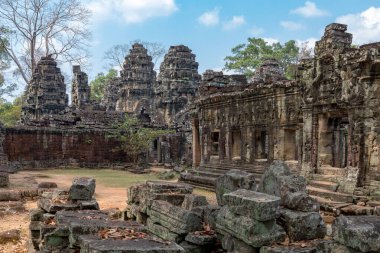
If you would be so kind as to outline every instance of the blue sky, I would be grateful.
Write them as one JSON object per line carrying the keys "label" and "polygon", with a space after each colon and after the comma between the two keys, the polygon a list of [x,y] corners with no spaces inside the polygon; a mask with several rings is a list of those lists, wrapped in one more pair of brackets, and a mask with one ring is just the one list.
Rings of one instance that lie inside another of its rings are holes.
{"label": "blue sky", "polygon": [[144,41],[159,42],[166,46],[182,44],[189,46],[197,56],[200,74],[207,69],[221,69],[224,64],[223,60],[225,56],[229,55],[231,48],[240,43],[244,43],[248,37],[259,37],[266,38],[269,42],[274,41],[283,42],[292,39],[303,41],[310,41],[310,46],[322,36],[324,27],[328,24],[334,22],[346,22],[349,26],[349,31],[354,33],[354,43],[359,44],[380,41],[380,0],[322,0],[314,1],[292,0],[161,0],[88,0],[88,7],[95,13],[92,27],[93,33],[89,74],[92,79],[97,72],[105,71],[102,59],[104,52],[113,45],[126,43],[133,40],[139,39]]}

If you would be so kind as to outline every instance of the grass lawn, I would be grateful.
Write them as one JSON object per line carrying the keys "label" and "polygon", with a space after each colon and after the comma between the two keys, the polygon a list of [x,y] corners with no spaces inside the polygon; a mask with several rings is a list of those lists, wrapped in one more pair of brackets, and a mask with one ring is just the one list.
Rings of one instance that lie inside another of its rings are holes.
{"label": "grass lawn", "polygon": [[96,179],[96,182],[108,187],[121,188],[128,188],[133,185],[143,183],[148,180],[159,180],[156,173],[140,174],[136,174],[125,171],[116,170],[108,169],[96,169],[74,168],[67,168],[63,169],[57,169],[51,170],[41,171],[41,174],[50,175],[67,175],[75,177],[91,177]]}

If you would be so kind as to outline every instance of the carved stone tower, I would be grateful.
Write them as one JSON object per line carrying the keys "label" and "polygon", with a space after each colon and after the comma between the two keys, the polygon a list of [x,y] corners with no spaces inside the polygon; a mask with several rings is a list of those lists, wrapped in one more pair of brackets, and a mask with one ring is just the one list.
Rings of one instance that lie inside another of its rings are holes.
{"label": "carved stone tower", "polygon": [[84,105],[88,104],[88,103],[90,99],[90,87],[88,84],[88,78],[87,74],[81,71],[80,66],[73,66],[73,71],[72,92],[72,105],[79,109],[83,108]]}

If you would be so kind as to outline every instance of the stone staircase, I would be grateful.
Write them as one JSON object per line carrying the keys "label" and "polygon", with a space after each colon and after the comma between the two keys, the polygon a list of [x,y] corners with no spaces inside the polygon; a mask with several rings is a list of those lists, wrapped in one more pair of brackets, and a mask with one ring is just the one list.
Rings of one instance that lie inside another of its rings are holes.
{"label": "stone staircase", "polygon": [[338,192],[339,187],[338,178],[344,176],[344,169],[337,168],[325,166],[317,171],[317,174],[312,175],[307,187],[309,194],[320,202],[353,203],[353,194],[344,193],[342,192]]}
{"label": "stone staircase", "polygon": [[266,166],[267,166],[267,162],[261,161],[254,164],[244,165],[226,164],[212,163],[208,164],[204,164],[195,169],[192,169],[186,172],[181,173],[180,181],[190,184],[194,186],[208,189],[215,190],[215,182],[217,178],[223,175],[227,172],[232,169],[236,169],[249,172],[255,175],[255,179],[257,184],[259,183]]}

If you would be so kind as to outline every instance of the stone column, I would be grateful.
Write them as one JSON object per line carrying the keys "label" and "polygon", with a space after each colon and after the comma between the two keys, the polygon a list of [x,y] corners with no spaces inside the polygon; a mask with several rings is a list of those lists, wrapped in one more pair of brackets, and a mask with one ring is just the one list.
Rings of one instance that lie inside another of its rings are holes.
{"label": "stone column", "polygon": [[313,150],[313,122],[312,111],[311,107],[306,107],[304,108],[303,109],[303,126],[302,128],[303,132],[301,133],[302,137],[302,157],[300,157],[301,161],[301,174],[305,176],[306,176],[310,173],[314,173],[314,169],[312,164]]}
{"label": "stone column", "polygon": [[198,119],[192,119],[192,148],[193,166],[194,168],[199,166],[200,165],[201,155],[201,151],[199,141],[199,123]]}

